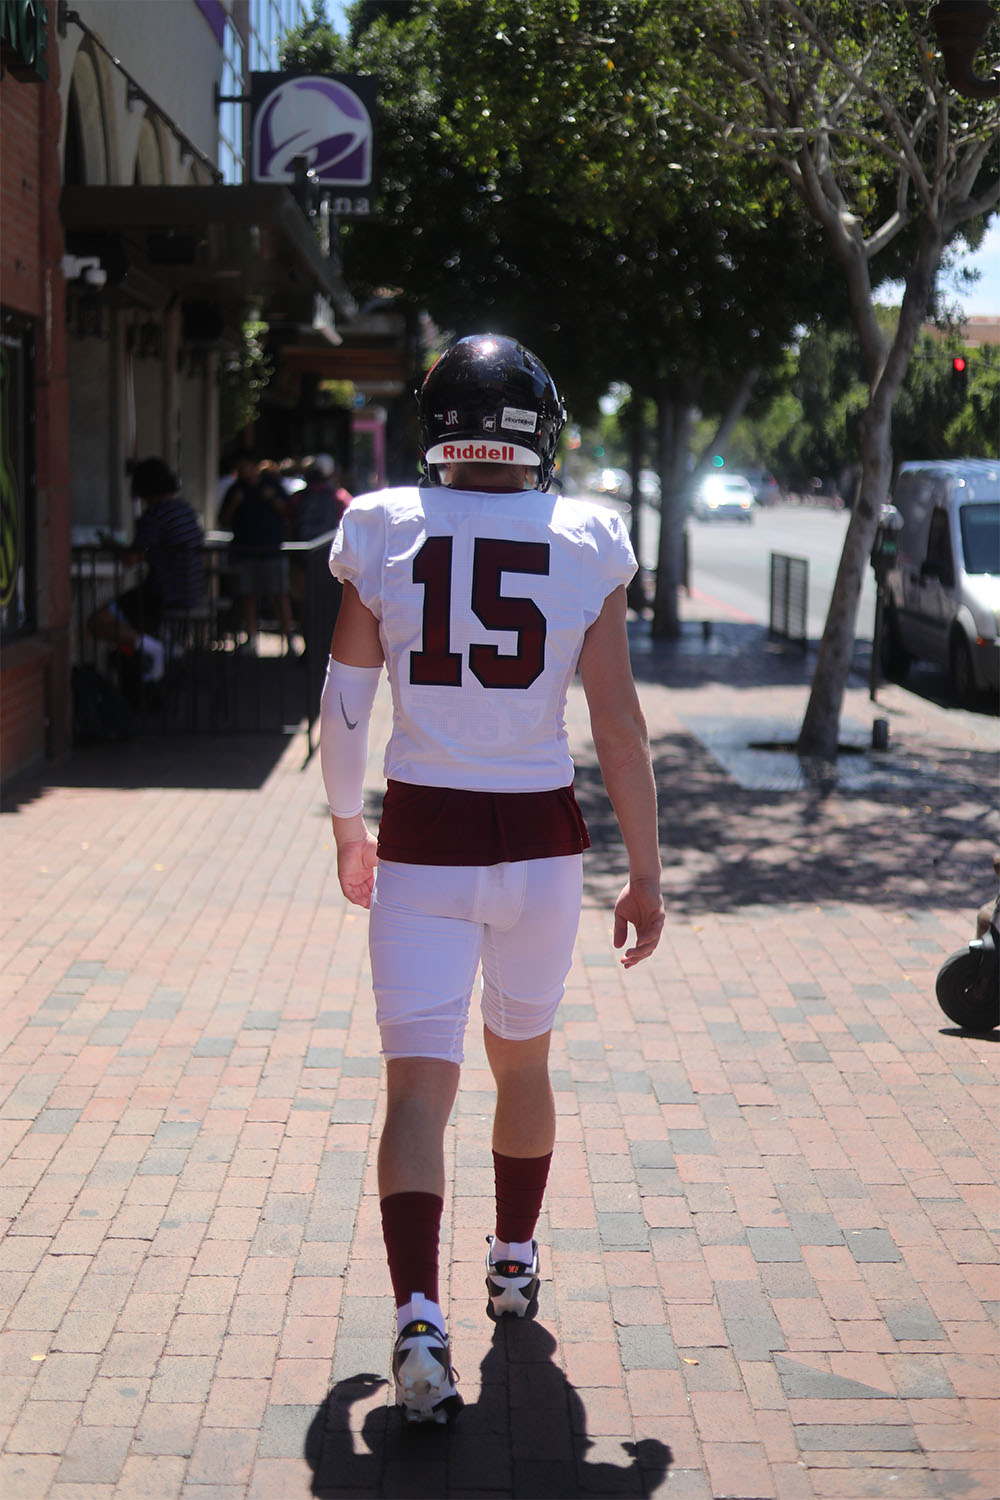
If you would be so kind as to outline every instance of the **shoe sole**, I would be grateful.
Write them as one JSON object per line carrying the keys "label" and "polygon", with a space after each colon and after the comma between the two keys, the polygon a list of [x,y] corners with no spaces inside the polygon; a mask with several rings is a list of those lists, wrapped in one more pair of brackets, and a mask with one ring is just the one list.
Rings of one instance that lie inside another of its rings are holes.
{"label": "shoe sole", "polygon": [[[528,1271],[524,1276],[497,1278],[490,1273],[495,1270],[487,1259],[486,1283],[488,1295],[486,1309],[488,1317],[495,1323],[508,1316],[533,1319],[537,1313],[540,1278],[536,1273],[533,1277]],[[535,1263],[537,1267],[537,1246],[534,1247]],[[492,1236],[488,1236],[488,1242],[492,1244]]]}
{"label": "shoe sole", "polygon": [[394,1375],[396,1403],[406,1423],[446,1423],[455,1402],[462,1405],[453,1386],[455,1378],[449,1362],[446,1366],[433,1354],[425,1349],[416,1349],[409,1352],[419,1355],[418,1361],[410,1361],[414,1368],[408,1369],[404,1366],[400,1373]]}
{"label": "shoe sole", "polygon": [[[504,1317],[511,1316],[521,1319],[534,1317],[537,1311],[539,1288],[539,1278],[517,1278],[526,1285],[513,1285],[497,1282],[488,1276],[487,1281],[488,1298],[487,1312],[491,1319],[497,1321]],[[494,1293],[493,1286],[498,1286],[499,1290]]]}
{"label": "shoe sole", "polygon": [[434,1425],[446,1425],[456,1417],[463,1404],[460,1396],[457,1394],[447,1397],[437,1406],[429,1411],[416,1410],[404,1405],[397,1406],[405,1426]]}
{"label": "shoe sole", "polygon": [[538,1288],[537,1283],[530,1298],[520,1306],[506,1307],[497,1308],[491,1295],[486,1303],[486,1312],[491,1321],[498,1323],[507,1318],[532,1321],[537,1316],[538,1306]]}
{"label": "shoe sole", "polygon": [[397,1381],[396,1404],[405,1425],[433,1424],[445,1425],[456,1415],[464,1404],[457,1391],[442,1396],[439,1389],[434,1392],[418,1393],[411,1387],[404,1388],[402,1392]]}

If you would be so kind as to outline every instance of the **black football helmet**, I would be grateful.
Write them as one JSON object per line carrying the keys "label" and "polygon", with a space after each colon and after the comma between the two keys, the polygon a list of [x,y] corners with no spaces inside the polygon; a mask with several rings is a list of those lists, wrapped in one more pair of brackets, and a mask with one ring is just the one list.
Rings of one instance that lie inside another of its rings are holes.
{"label": "black football helmet", "polygon": [[551,480],[558,438],[567,417],[563,402],[547,369],[531,351],[512,339],[491,333],[462,337],[447,348],[432,367],[417,394],[423,472],[435,483],[437,466],[460,460],[531,465],[539,469],[538,489],[545,490]]}

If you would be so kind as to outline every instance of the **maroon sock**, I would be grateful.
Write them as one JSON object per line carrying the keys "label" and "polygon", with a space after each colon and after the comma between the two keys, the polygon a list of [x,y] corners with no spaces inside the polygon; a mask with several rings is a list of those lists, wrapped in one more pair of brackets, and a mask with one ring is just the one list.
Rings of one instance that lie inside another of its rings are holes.
{"label": "maroon sock", "polygon": [[398,1192],[381,1199],[382,1225],[389,1269],[397,1307],[409,1302],[414,1292],[419,1292],[430,1301],[438,1302],[438,1265],[440,1226],[444,1200],[436,1194],[421,1192]]}
{"label": "maroon sock", "polygon": [[493,1151],[496,1189],[496,1237],[506,1243],[531,1241],[541,1209],[552,1156],[551,1152],[543,1156],[531,1158],[516,1158],[502,1155]]}

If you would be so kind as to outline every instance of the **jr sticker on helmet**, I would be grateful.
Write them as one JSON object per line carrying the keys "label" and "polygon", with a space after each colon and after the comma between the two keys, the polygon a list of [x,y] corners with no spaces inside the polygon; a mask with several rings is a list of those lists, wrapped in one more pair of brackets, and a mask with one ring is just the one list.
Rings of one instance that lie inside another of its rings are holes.
{"label": "jr sticker on helmet", "polygon": [[538,415],[535,411],[504,406],[501,418],[501,428],[524,432],[533,433],[537,429]]}

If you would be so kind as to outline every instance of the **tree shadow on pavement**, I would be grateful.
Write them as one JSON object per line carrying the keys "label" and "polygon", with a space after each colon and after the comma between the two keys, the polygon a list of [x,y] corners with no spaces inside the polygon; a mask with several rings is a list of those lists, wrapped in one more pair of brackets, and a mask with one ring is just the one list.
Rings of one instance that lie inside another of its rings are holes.
{"label": "tree shadow on pavement", "polygon": [[[903,908],[932,906],[968,910],[971,937],[975,910],[996,888],[990,862],[1000,831],[990,792],[996,781],[996,758],[991,752],[936,751],[934,774],[901,779],[899,784],[860,792],[813,785],[796,790],[766,791],[741,787],[695,737],[677,731],[657,736],[650,742],[658,793],[665,896],[672,914],[729,913],[756,907],[847,902]],[[577,756],[575,788],[594,846],[584,860],[586,897],[598,905],[611,905],[627,877],[627,860],[594,757]]]}
{"label": "tree shadow on pavement", "polygon": [[[713,684],[723,685],[735,692],[764,687],[808,687],[812,684],[819,640],[811,639],[801,645],[773,635],[766,626],[729,620],[683,621],[681,636],[675,640],[653,640],[647,620],[630,620],[628,634],[633,673],[637,683],[656,682],[677,689],[690,689]],[[995,695],[981,694],[972,705],[957,705],[947,670],[932,664],[914,662],[902,687],[915,697],[949,710],[960,708],[981,718],[1000,717],[1000,702]],[[850,672],[856,685],[870,685],[871,641],[856,639]]]}
{"label": "tree shadow on pavement", "polygon": [[629,621],[628,636],[633,675],[641,690],[642,682],[654,682],[681,690],[709,684],[724,684],[734,689],[805,685],[812,679],[814,656],[789,641],[772,637],[766,626],[732,621],[684,621],[681,634],[676,640],[653,640],[646,621]]}
{"label": "tree shadow on pavement", "polygon": [[[480,1398],[464,1406],[450,1426],[404,1426],[397,1412],[384,1406],[384,1378],[364,1373],[337,1382],[318,1411],[307,1434],[305,1456],[313,1471],[312,1494],[322,1500],[353,1500],[359,1496],[436,1500],[506,1495],[518,1500],[614,1500],[655,1495],[665,1482],[672,1455],[665,1443],[651,1437],[634,1443],[600,1438],[596,1444],[608,1457],[588,1458],[596,1442],[587,1436],[585,1408],[578,1393],[554,1362],[555,1340],[539,1323],[507,1320],[497,1325],[490,1349],[482,1361]],[[360,1424],[351,1411],[360,1401],[370,1404]],[[623,1453],[620,1463],[610,1458],[610,1450]]]}

